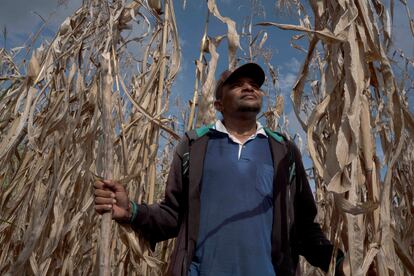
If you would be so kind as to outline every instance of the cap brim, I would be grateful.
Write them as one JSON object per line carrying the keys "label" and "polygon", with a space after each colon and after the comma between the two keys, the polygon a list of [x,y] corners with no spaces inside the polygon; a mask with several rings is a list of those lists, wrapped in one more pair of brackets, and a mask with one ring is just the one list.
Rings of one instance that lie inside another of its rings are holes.
{"label": "cap brim", "polygon": [[243,65],[238,68],[233,72],[231,74],[224,82],[223,85],[231,83],[242,77],[247,77],[253,79],[260,88],[263,84],[265,79],[265,74],[263,70],[258,64],[254,63],[248,63]]}

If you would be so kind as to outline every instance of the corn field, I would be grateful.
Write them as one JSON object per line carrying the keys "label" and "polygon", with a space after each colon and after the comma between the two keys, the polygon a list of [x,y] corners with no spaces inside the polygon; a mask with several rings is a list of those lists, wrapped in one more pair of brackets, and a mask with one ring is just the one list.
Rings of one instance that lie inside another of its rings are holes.
{"label": "corn field", "polygon": [[[307,147],[312,163],[310,177],[315,184],[315,197],[319,210],[317,219],[334,246],[343,250],[350,264],[350,275],[365,275],[371,266],[378,275],[414,275],[414,119],[408,103],[408,94],[412,93],[414,61],[399,52],[391,52],[393,12],[394,5],[403,5],[414,37],[414,22],[406,0],[392,1],[387,5],[380,0],[309,0],[310,10],[306,10],[300,0],[280,0],[275,3],[280,9],[288,9],[300,19],[297,25],[263,21],[257,24],[251,20],[241,24],[220,13],[220,3],[213,0],[202,1],[208,10],[194,74],[194,93],[189,105],[183,105],[177,120],[167,116],[171,106],[171,88],[181,68],[181,47],[174,9],[177,5],[186,6],[186,0],[174,4],[172,0],[97,1],[85,0],[76,12],[64,20],[52,41],[43,43],[37,48],[21,47],[10,50],[0,48],[0,217],[0,275],[97,275],[103,258],[99,248],[109,248],[110,275],[161,275],[165,272],[174,241],[161,242],[153,253],[147,243],[128,226],[112,222],[110,215],[103,219],[94,212],[93,181],[105,178],[115,179],[126,186],[131,200],[152,203],[162,199],[172,151],[176,142],[185,130],[213,122],[217,117],[213,106],[215,79],[219,60],[218,45],[227,43],[227,64],[230,69],[244,62],[261,60],[266,67],[268,78],[265,85],[270,104],[263,113],[267,125],[293,138],[287,123],[283,122],[285,99],[281,93],[273,93],[280,77],[265,45],[275,28],[296,32],[291,40],[307,43],[306,55],[291,94],[295,114],[306,135]],[[226,34],[213,37],[209,35],[209,20],[212,16],[227,28]],[[301,259],[299,275],[325,275]],[[332,257],[329,275],[333,275],[336,255]],[[106,230],[109,234],[108,244],[101,243]],[[396,58],[404,65],[397,73]],[[28,58],[26,63],[16,57],[22,54]],[[260,0],[252,0],[252,8],[259,4]]]}

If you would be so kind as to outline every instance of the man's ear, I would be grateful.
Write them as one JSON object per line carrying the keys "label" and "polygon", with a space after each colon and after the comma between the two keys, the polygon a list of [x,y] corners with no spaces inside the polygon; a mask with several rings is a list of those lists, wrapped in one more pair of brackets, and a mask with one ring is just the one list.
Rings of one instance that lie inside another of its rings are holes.
{"label": "man's ear", "polygon": [[214,102],[214,106],[217,111],[222,112],[223,108],[223,107],[222,103],[220,99],[216,99]]}

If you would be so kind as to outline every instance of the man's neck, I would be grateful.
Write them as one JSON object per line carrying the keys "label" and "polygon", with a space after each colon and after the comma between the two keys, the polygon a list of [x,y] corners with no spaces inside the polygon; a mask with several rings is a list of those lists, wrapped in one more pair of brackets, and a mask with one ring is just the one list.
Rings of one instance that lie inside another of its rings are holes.
{"label": "man's neck", "polygon": [[240,118],[225,117],[223,120],[223,124],[224,124],[228,132],[234,136],[243,143],[245,141],[256,132],[257,128],[256,118],[255,117],[247,118]]}

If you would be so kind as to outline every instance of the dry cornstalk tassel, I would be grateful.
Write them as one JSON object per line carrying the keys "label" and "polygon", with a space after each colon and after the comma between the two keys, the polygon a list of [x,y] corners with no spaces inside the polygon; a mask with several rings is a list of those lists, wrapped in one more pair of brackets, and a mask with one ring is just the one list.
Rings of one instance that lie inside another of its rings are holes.
{"label": "dry cornstalk tassel", "polygon": [[231,70],[235,68],[237,64],[237,61],[236,56],[238,48],[240,48],[240,38],[238,33],[236,29],[236,22],[231,19],[228,17],[224,17],[221,15],[215,2],[215,0],[208,0],[207,2],[208,8],[211,14],[212,14],[216,17],[221,21],[227,25],[228,30],[227,34],[228,44],[228,54],[229,62],[228,60],[229,69]]}
{"label": "dry cornstalk tassel", "polygon": [[214,104],[215,97],[214,93],[215,83],[215,76],[219,55],[216,50],[217,47],[223,37],[218,37],[214,38],[207,38],[206,43],[210,57],[211,57],[207,68],[208,71],[201,90],[201,98],[198,105],[198,116],[196,126],[207,125],[212,124],[216,120]]}

